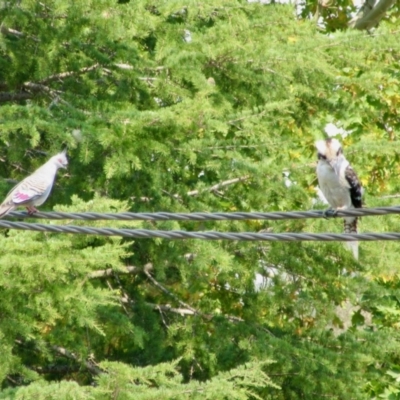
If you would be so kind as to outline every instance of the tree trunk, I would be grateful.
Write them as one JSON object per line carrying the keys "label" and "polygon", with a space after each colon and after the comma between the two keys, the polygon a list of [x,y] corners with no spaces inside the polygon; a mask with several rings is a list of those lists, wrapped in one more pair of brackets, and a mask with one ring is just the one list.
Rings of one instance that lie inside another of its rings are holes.
{"label": "tree trunk", "polygon": [[378,0],[378,2],[375,0],[366,0],[364,4],[361,8],[357,14],[349,23],[349,27],[362,30],[364,29],[368,30],[376,26],[385,15],[389,8],[394,4],[396,0]]}

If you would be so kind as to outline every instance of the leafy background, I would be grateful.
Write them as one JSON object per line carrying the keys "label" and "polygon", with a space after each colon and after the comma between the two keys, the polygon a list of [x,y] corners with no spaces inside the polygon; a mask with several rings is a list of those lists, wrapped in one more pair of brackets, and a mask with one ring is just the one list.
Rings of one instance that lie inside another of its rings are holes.
{"label": "leafy background", "polygon": [[[344,1],[322,7],[308,1],[297,18],[292,5],[266,5],[237,0],[193,1],[25,1],[3,2],[0,7],[0,173],[2,194],[64,146],[69,146],[70,169],[60,172],[52,195],[42,210],[118,212],[125,211],[288,211],[326,207],[317,198],[314,141],[324,137],[327,123],[351,133],[342,140],[345,151],[364,185],[366,206],[396,205],[399,186],[398,116],[400,67],[398,6],[390,10],[375,30],[368,32],[347,28],[353,6]],[[237,399],[399,398],[398,249],[397,242],[362,242],[358,263],[341,243],[285,243],[140,240],[74,235],[60,235],[6,230],[1,233],[0,273],[1,398],[114,399],[186,398]],[[197,230],[299,232],[342,232],[341,220],[327,220],[216,222],[113,222],[112,227]],[[362,218],[359,230],[366,232],[398,231],[399,216]],[[97,221],[80,225],[111,226],[111,222]],[[307,17],[318,9],[320,21]],[[235,179],[235,183],[211,187]]]}

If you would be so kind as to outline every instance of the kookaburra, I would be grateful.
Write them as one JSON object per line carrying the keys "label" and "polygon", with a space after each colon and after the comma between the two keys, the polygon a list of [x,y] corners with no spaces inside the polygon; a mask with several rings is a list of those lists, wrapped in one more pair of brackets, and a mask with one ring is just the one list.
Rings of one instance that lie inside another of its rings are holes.
{"label": "kookaburra", "polygon": [[[362,187],[358,178],[355,172],[343,154],[340,142],[335,139],[317,140],[316,145],[318,154],[317,175],[320,189],[331,207],[335,210],[341,209],[358,208],[362,208]],[[346,217],[344,220],[344,233],[357,233],[357,217]],[[358,259],[358,242],[348,242],[348,246],[352,251],[355,258]]]}

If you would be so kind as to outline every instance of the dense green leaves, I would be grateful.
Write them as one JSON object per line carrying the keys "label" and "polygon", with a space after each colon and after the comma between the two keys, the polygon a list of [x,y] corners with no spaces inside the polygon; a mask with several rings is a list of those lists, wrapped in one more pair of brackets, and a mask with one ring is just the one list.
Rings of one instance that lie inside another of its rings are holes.
{"label": "dense green leaves", "polygon": [[[396,13],[372,34],[338,29],[347,25],[348,11],[322,15],[326,22],[325,33],[311,19],[296,19],[292,6],[256,4],[238,0],[205,2],[100,1],[34,1],[6,2],[0,6],[0,169],[2,194],[64,146],[69,148],[70,169],[59,174],[51,197],[42,208],[64,211],[286,211],[325,207],[317,200],[314,140],[323,137],[328,123],[350,134],[343,139],[345,152],[364,183],[367,206],[396,204],[396,198],[382,198],[400,191],[397,143],[400,57]],[[341,243],[282,243],[140,240],[136,241],[80,235],[57,235],[9,230],[0,234],[0,353],[1,398],[145,399],[149,398],[312,399],[329,397],[360,399],[397,394],[398,358],[398,243],[362,242],[358,263]],[[328,220],[217,222],[73,222],[80,225],[159,229],[296,232],[341,232],[342,221]],[[360,231],[398,231],[398,216],[362,218]],[[318,6],[308,1],[303,11],[306,17]]]}

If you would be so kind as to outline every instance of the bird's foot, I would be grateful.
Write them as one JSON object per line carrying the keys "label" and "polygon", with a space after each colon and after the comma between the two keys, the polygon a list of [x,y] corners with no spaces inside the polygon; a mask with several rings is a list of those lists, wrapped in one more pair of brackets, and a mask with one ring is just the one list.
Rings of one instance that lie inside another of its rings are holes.
{"label": "bird's foot", "polygon": [[323,210],[323,215],[325,219],[327,219],[331,217],[333,217],[337,214],[337,210],[335,209],[330,208],[328,209],[324,211]]}
{"label": "bird's foot", "polygon": [[33,206],[28,206],[30,207],[26,207],[28,211],[28,214],[31,215],[39,211]]}

